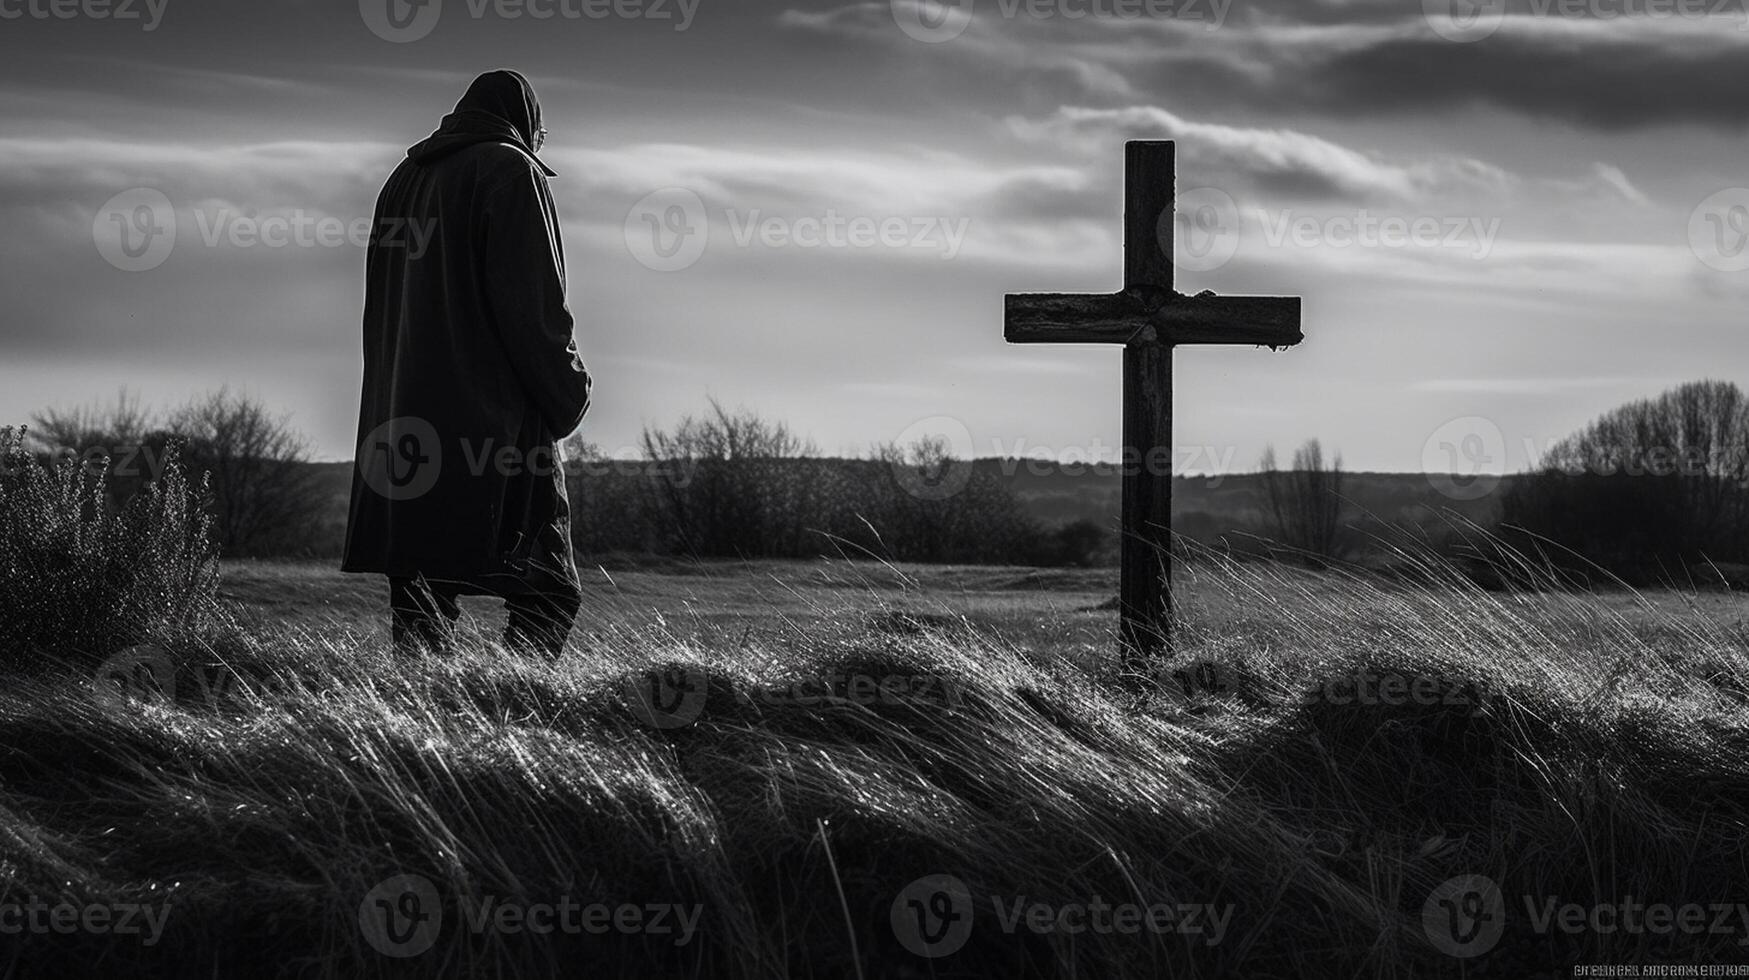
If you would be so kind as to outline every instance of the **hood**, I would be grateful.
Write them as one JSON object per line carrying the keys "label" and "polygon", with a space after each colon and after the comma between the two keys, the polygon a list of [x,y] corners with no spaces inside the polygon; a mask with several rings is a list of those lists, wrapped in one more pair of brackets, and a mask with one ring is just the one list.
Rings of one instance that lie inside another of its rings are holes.
{"label": "hood", "polygon": [[428,164],[466,147],[481,143],[508,143],[522,150],[550,177],[558,176],[537,157],[534,148],[536,136],[542,125],[542,109],[532,86],[524,76],[515,71],[498,70],[483,74],[476,78],[451,114],[447,115],[432,135],[409,149],[408,156],[418,164]]}

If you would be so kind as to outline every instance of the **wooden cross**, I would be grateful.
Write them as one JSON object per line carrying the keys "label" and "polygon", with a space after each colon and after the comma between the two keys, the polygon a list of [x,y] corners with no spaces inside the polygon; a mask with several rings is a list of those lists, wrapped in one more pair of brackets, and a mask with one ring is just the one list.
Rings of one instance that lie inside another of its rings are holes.
{"label": "wooden cross", "polygon": [[[1123,291],[1113,294],[1010,294],[1006,298],[1005,340],[1012,343],[1123,343],[1123,482],[1120,607],[1120,634],[1126,670],[1149,675],[1157,658],[1171,651],[1171,535],[1172,347],[1183,344],[1252,344],[1281,349],[1301,342],[1301,300],[1297,297],[1186,295],[1175,292],[1171,234],[1175,227],[1175,145],[1173,141],[1129,141],[1125,152],[1125,271]],[[1158,462],[1163,447],[1165,466]]]}

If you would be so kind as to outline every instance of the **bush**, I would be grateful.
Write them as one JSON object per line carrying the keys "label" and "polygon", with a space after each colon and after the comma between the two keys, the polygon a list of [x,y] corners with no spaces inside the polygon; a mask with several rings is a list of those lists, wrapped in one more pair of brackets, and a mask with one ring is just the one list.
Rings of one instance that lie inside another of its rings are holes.
{"label": "bush", "polygon": [[1049,532],[1040,539],[1039,552],[1034,563],[1043,566],[1088,568],[1115,563],[1116,557],[1112,552],[1117,543],[1115,535],[1096,522],[1082,517]]}
{"label": "bush", "polygon": [[89,666],[126,647],[201,627],[214,607],[218,565],[208,518],[184,474],[176,443],[172,443],[161,475],[119,506],[106,493],[109,463],[62,458],[47,466],[23,448],[24,430],[0,427],[0,596],[0,669],[16,672],[39,669],[60,661]]}
{"label": "bush", "polygon": [[291,426],[287,417],[272,415],[261,402],[224,387],[193,398],[164,415],[145,409],[124,391],[113,404],[41,412],[34,418],[33,441],[49,455],[91,463],[109,457],[104,484],[111,502],[120,505],[159,475],[169,443],[177,441],[185,472],[208,478],[214,539],[227,556],[268,556],[300,553],[308,550],[311,530],[323,507],[306,439]]}
{"label": "bush", "polygon": [[809,441],[746,410],[731,412],[714,402],[705,418],[686,417],[673,431],[647,430],[643,440],[644,461],[607,460],[592,446],[574,439],[565,447],[574,544],[583,557],[630,552],[699,558],[809,558],[846,552],[867,553],[898,561],[1010,564],[1089,564],[1108,536],[1095,527],[1075,526],[1050,534],[1024,513],[998,472],[973,462],[954,459],[944,445],[926,439],[909,447],[881,446],[867,459],[822,458]]}

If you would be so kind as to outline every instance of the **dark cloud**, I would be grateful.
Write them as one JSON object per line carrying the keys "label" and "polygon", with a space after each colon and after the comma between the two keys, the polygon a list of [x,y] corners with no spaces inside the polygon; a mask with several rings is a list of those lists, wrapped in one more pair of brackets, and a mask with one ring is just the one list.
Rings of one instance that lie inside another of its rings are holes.
{"label": "dark cloud", "polygon": [[1572,37],[1552,32],[1502,33],[1477,43],[1455,44],[1436,38],[1398,38],[1337,53],[1324,61],[1282,77],[1273,94],[1329,110],[1358,111],[1373,109],[1408,112],[1428,108],[1488,106],[1605,129],[1688,123],[1738,130],[1749,124],[1749,46]]}
{"label": "dark cloud", "polygon": [[1307,109],[1335,117],[1494,109],[1608,132],[1683,123],[1737,133],[1749,126],[1749,37],[1719,17],[1716,24],[1662,21],[1639,25],[1616,21],[1583,21],[1514,17],[1490,37],[1471,43],[1453,43],[1431,32],[1417,19],[1393,27],[1356,25],[1352,31],[1329,28],[1297,30],[1275,26],[1236,31],[1230,43],[1202,44],[1189,53],[1168,49],[1129,70],[1132,85],[1156,98],[1180,105]]}
{"label": "dark cloud", "polygon": [[[1345,116],[1375,112],[1394,114],[1492,108],[1606,131],[1684,123],[1737,132],[1749,124],[1749,38],[1742,15],[1708,15],[1690,3],[1691,16],[1569,17],[1527,0],[1515,0],[1493,34],[1465,43],[1442,38],[1417,4],[1262,1],[1233,7],[1220,29],[1162,18],[1117,22],[977,15],[962,38],[950,43],[923,46],[907,41],[867,2],[824,13],[786,16],[783,23],[842,40],[855,39],[959,75],[965,95],[997,97],[987,86],[996,79],[1003,91],[1085,105],[1120,105],[1145,100],[1200,110],[1216,107],[1304,109]],[[956,56],[946,65],[938,56],[947,50]]]}

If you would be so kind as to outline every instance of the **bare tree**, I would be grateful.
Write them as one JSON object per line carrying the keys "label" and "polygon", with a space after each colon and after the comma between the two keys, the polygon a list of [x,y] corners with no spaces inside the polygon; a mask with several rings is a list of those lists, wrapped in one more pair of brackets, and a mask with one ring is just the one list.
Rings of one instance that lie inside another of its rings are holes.
{"label": "bare tree", "polygon": [[260,402],[224,387],[195,398],[171,414],[167,428],[188,441],[185,456],[192,471],[210,473],[214,523],[221,546],[227,554],[252,555],[283,552],[316,517],[322,503],[317,499],[307,440],[290,425],[288,416],[271,414]]}
{"label": "bare tree", "polygon": [[950,523],[963,512],[971,495],[961,496],[965,488],[954,484],[969,477],[969,472],[955,472],[973,463],[958,459],[951,442],[942,435],[922,435],[907,445],[888,443],[875,446],[873,457],[891,471],[892,490],[877,512],[870,515],[892,551],[909,552],[922,560],[937,561],[950,549]]}
{"label": "bare tree", "polygon": [[1273,447],[1267,448],[1259,465],[1267,503],[1267,517],[1273,538],[1315,561],[1339,559],[1344,549],[1342,522],[1344,476],[1340,455],[1326,467],[1321,443],[1313,438],[1296,450],[1291,470],[1284,472],[1278,468]]}
{"label": "bare tree", "polygon": [[1503,498],[1502,523],[1509,529],[1556,542],[1585,563],[1593,563],[1636,582],[1682,576],[1687,565],[1704,561],[1742,562],[1749,557],[1749,423],[1749,400],[1736,385],[1715,380],[1683,384],[1654,398],[1623,404],[1551,448],[1535,471],[1516,480]]}
{"label": "bare tree", "polygon": [[[39,459],[48,464],[71,458],[85,466],[88,472],[102,472],[104,492],[111,507],[119,508],[162,474],[174,437],[159,426],[155,412],[141,407],[138,396],[123,387],[113,403],[94,403],[70,409],[49,408],[35,414],[28,435]],[[199,484],[199,474],[191,472],[191,483]]]}
{"label": "bare tree", "polygon": [[784,422],[768,420],[745,408],[731,412],[714,398],[710,400],[711,413],[702,418],[686,416],[671,433],[645,428],[643,442],[646,455],[655,460],[719,460],[796,458],[817,456],[818,451],[812,441],[794,434]]}
{"label": "bare tree", "polygon": [[797,517],[819,512],[820,467],[803,465],[800,461],[817,457],[819,451],[811,441],[792,432],[785,423],[768,420],[747,409],[729,411],[713,398],[710,413],[702,418],[687,416],[670,432],[646,428],[642,438],[645,455],[659,467],[654,486],[659,511],[665,513],[685,552],[708,557],[750,557],[794,554],[801,549],[800,537],[810,531]]}
{"label": "bare tree", "polygon": [[39,448],[51,451],[69,451],[80,454],[101,452],[110,453],[145,444],[153,429],[151,412],[141,408],[137,394],[132,394],[124,387],[118,393],[116,401],[112,405],[93,404],[71,409],[47,409],[34,415],[30,435]]}

